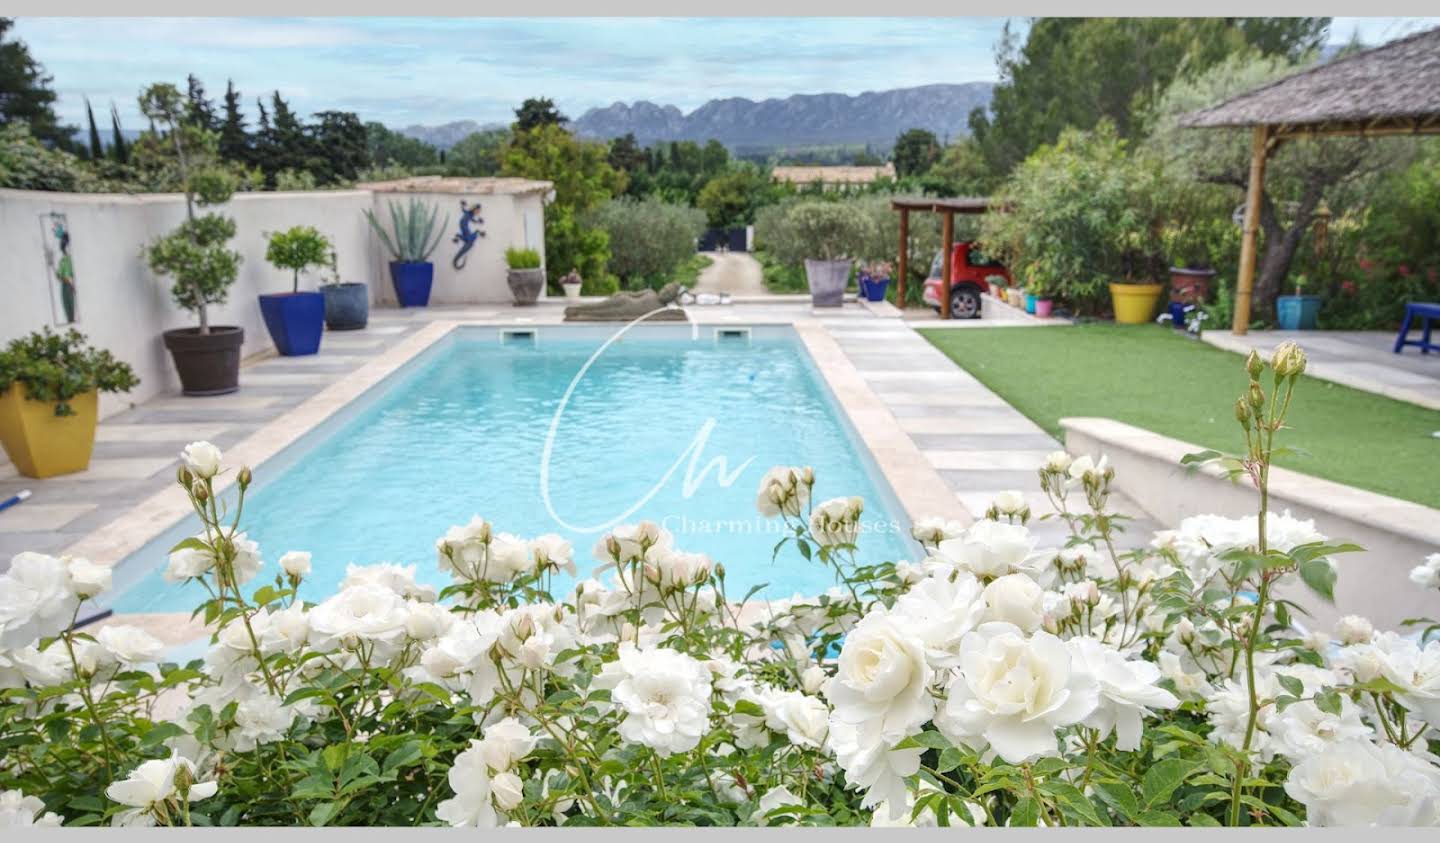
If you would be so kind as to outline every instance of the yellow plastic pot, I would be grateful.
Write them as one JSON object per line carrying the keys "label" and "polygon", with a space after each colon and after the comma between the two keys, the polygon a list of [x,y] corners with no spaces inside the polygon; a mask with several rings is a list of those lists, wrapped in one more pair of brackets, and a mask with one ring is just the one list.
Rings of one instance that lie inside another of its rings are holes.
{"label": "yellow plastic pot", "polygon": [[1155,315],[1156,307],[1163,290],[1163,285],[1158,283],[1136,284],[1113,283],[1109,285],[1116,322],[1122,324],[1141,324],[1149,322]]}
{"label": "yellow plastic pot", "polygon": [[97,392],[93,390],[73,397],[68,402],[75,412],[71,415],[56,417],[54,401],[28,400],[24,384],[15,382],[0,395],[0,443],[20,473],[28,477],[42,478],[82,471],[88,467],[94,444],[97,420]]}

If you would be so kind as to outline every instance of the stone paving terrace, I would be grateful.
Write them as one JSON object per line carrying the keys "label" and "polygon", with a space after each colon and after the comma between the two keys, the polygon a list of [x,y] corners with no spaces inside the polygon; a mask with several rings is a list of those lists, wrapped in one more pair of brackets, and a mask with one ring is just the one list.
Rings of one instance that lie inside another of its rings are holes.
{"label": "stone paving terrace", "polygon": [[[89,472],[44,480],[20,477],[8,463],[0,467],[0,498],[31,489],[31,500],[0,513],[0,570],[20,550],[58,553],[113,522],[143,500],[172,484],[180,450],[191,440],[207,439],[227,450],[437,319],[523,325],[559,324],[563,312],[558,303],[522,309],[505,306],[375,310],[365,331],[326,333],[318,356],[297,358],[266,356],[248,361],[241,372],[241,392],[209,399],[164,395],[101,421]],[[1026,492],[1037,515],[1050,510],[1039,491],[1036,470],[1045,455],[1061,445],[931,346],[891,306],[850,304],[838,310],[813,310],[805,297],[770,297],[731,305],[689,308],[697,323],[814,322],[831,337],[887,412],[882,423],[895,425],[919,451],[966,511],[979,516],[997,492],[1014,489]],[[948,325],[1032,325],[1036,320],[1017,319],[1012,309],[987,301],[996,318]],[[1031,523],[1047,542],[1059,541],[1059,526],[1053,522]],[[1143,519],[1130,527],[1130,542],[1143,541],[1154,526]],[[1129,515],[1141,515],[1132,503],[1120,499],[1117,506]],[[934,508],[913,515],[955,510],[938,500]]]}

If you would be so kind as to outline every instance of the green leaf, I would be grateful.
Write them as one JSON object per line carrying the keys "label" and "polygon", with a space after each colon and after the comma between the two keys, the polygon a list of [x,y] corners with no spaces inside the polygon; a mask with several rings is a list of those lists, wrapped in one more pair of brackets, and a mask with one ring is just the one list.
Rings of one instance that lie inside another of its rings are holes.
{"label": "green leaf", "polygon": [[946,773],[958,767],[963,762],[964,756],[961,751],[953,747],[948,747],[943,750],[937,762],[935,770],[940,773]]}
{"label": "green leaf", "polygon": [[1177,827],[1181,825],[1179,818],[1174,813],[1158,811],[1146,811],[1136,818],[1139,825],[1147,827]]}
{"label": "green leaf", "polygon": [[942,735],[938,732],[934,731],[924,731],[912,737],[916,745],[930,749],[943,750],[951,748],[951,743]]}
{"label": "green leaf", "polygon": [[1291,676],[1281,674],[1278,678],[1279,684],[1292,695],[1298,698],[1305,697],[1303,684],[1298,678]]}
{"label": "green leaf", "polygon": [[343,803],[337,802],[327,802],[316,806],[309,814],[309,820],[312,826],[321,827],[326,825],[340,810],[343,807]]}
{"label": "green leaf", "polygon": [[1147,769],[1142,779],[1142,796],[1147,810],[1152,809],[1167,800],[1182,783],[1188,775],[1196,770],[1198,766],[1195,762],[1178,759],[1165,759],[1154,764]]}
{"label": "green leaf", "polygon": [[190,537],[180,541],[170,549],[169,553],[172,554],[184,549],[207,551],[211,550],[210,546],[200,539],[195,537]]}
{"label": "green leaf", "polygon": [[1132,820],[1141,812],[1132,789],[1128,784],[1114,781],[1099,781],[1094,784],[1094,788],[1102,800],[1126,819]]}
{"label": "green leaf", "polygon": [[1322,558],[1302,563],[1299,567],[1299,573],[1303,582],[1313,591],[1330,602],[1334,603],[1334,587],[1336,580],[1336,573],[1332,565],[1326,560]]}
{"label": "green leaf", "polygon": [[1010,827],[1034,827],[1038,825],[1039,817],[1039,805],[1037,801],[1029,796],[1019,800],[1015,805],[1010,815],[1009,822]]}
{"label": "green leaf", "polygon": [[415,764],[423,757],[423,747],[421,741],[417,739],[408,741],[400,747],[386,756],[381,766],[383,771],[390,771]]}
{"label": "green leaf", "polygon": [[1179,464],[1188,466],[1192,465],[1196,466],[1214,461],[1222,458],[1225,456],[1220,452],[1208,449],[1187,454],[1182,457]]}
{"label": "green leaf", "polygon": [[1317,708],[1323,712],[1337,717],[1341,715],[1341,710],[1342,702],[1339,693],[1332,689],[1328,689],[1314,696],[1314,702]]}

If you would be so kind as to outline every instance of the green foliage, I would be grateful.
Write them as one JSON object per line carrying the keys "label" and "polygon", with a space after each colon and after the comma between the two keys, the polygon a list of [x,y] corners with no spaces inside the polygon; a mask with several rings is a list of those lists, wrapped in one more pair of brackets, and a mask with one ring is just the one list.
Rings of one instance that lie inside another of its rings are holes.
{"label": "green foliage", "polygon": [[981,224],[981,245],[1009,266],[1018,282],[1069,303],[1078,310],[1093,312],[1104,307],[1110,281],[1150,282],[1164,278],[1167,266],[1160,235],[1166,222],[1168,189],[1159,167],[1148,159],[1128,154],[1127,145],[1107,123],[1090,132],[1067,130],[1055,145],[1041,148],[1019,167],[994,197],[1008,210],[984,215]]}
{"label": "green foliage", "polygon": [[554,102],[548,98],[528,98],[515,110],[516,120],[512,127],[517,134],[543,127],[562,127],[569,119],[559,112]]}
{"label": "green foliage", "polygon": [[318,185],[318,181],[315,175],[308,170],[299,170],[288,168],[274,174],[274,190],[279,191],[310,191],[316,189]]}
{"label": "green foliage", "polygon": [[395,261],[405,263],[416,263],[427,262],[443,236],[448,217],[437,227],[438,206],[424,202],[417,197],[411,197],[403,205],[393,201],[387,202],[392,231],[388,232],[380,225],[372,209],[365,209],[364,213],[372,229]]}
{"label": "green foliage", "polygon": [[0,354],[0,392],[7,391],[16,381],[24,385],[28,399],[55,403],[55,416],[67,416],[75,413],[68,400],[91,390],[106,392],[127,392],[140,382],[129,365],[114,358],[109,351],[90,347],[84,335],[73,329],[58,334],[47,327],[42,331],[12,340]]}
{"label": "green foliage", "polygon": [[627,196],[607,202],[587,214],[584,223],[606,232],[610,254],[607,269],[621,279],[623,286],[659,286],[668,281],[677,266],[694,254],[697,237],[704,231],[704,214],[696,209],[652,199],[636,200]]}
{"label": "green foliage", "polygon": [[541,254],[535,249],[510,247],[505,250],[505,258],[507,266],[512,269],[530,269],[541,268]]}
{"label": "green foliage", "polygon": [[806,259],[832,260],[871,257],[867,252],[873,248],[878,236],[875,222],[851,202],[804,201],[788,205],[782,214],[761,216],[765,229],[757,222],[757,238],[769,252],[782,262],[800,266]]}
{"label": "green foliage", "polygon": [[469,134],[449,149],[445,157],[445,171],[447,175],[473,177],[495,176],[500,173],[505,149],[511,138],[509,129],[491,129]]}
{"label": "green foliage", "polygon": [[599,283],[604,277],[609,256],[608,239],[604,231],[584,225],[581,218],[585,213],[624,191],[626,177],[612,168],[607,161],[608,150],[605,144],[578,140],[556,123],[544,123],[536,128],[515,132],[504,154],[503,175],[552,181],[556,198],[547,205],[544,219],[548,277],[552,284],[558,284],[559,277],[573,268],[580,272],[588,283]]}
{"label": "green foliage", "polygon": [[892,155],[897,176],[903,177],[921,175],[928,171],[941,158],[941,147],[939,141],[933,133],[927,130],[915,128],[906,131],[899,135],[895,142]]}
{"label": "green foliage", "polygon": [[52,79],[41,64],[32,57],[26,44],[9,35],[14,23],[12,18],[0,17],[0,128],[16,125],[28,126],[31,135],[49,148],[71,151],[74,146],[72,138],[73,127],[61,124],[53,109],[57,96],[51,87]]}
{"label": "green foliage", "polygon": [[695,205],[706,214],[708,225],[713,228],[726,228],[744,226],[754,223],[758,209],[774,201],[778,189],[766,175],[755,168],[747,165],[740,165],[729,172],[710,178],[695,198]]}
{"label": "green foliage", "polygon": [[242,258],[240,252],[224,248],[237,231],[233,219],[217,214],[205,214],[183,222],[176,230],[153,241],[148,248],[148,264],[155,274],[173,276],[172,295],[177,305],[198,315],[203,313],[208,305],[225,303],[230,286],[237,277]]}
{"label": "green foliage", "polygon": [[292,271],[293,292],[299,292],[299,274],[310,267],[326,267],[332,264],[332,247],[330,241],[313,226],[296,226],[287,230],[269,234],[266,258],[275,267]]}
{"label": "green foliage", "polygon": [[395,166],[410,168],[431,166],[439,164],[439,151],[429,144],[394,131],[380,123],[371,121],[365,124],[367,139],[367,145],[372,165],[380,167]]}
{"label": "green foliage", "polygon": [[33,190],[68,191],[98,190],[98,179],[71,153],[47,148],[32,135],[25,123],[17,122],[0,125],[0,187]]}

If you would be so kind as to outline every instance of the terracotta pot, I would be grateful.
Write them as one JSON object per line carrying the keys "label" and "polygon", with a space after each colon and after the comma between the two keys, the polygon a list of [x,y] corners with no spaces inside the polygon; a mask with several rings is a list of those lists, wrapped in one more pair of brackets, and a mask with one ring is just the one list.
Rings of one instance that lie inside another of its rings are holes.
{"label": "terracotta pot", "polygon": [[1216,270],[1207,268],[1194,269],[1170,267],[1170,300],[1187,304],[1201,304],[1208,298],[1211,283],[1216,275]]}

